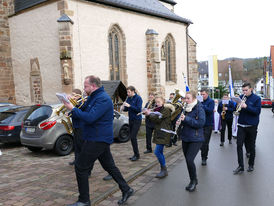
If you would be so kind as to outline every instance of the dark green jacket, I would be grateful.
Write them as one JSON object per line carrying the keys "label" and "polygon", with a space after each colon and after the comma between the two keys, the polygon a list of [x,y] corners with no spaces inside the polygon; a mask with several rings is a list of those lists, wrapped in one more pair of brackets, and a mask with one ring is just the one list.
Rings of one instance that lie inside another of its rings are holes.
{"label": "dark green jacket", "polygon": [[170,140],[171,134],[160,130],[162,128],[167,130],[171,130],[171,110],[168,108],[162,107],[159,112],[163,115],[162,116],[160,119],[159,115],[151,114],[147,117],[153,122],[154,122],[154,128],[153,143],[158,144],[169,144]]}

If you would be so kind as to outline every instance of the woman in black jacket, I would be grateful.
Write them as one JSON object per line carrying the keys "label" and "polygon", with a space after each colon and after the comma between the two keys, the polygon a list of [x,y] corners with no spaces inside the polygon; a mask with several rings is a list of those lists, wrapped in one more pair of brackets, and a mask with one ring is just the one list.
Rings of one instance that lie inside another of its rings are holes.
{"label": "woman in black jacket", "polygon": [[194,161],[195,158],[201,147],[204,140],[203,131],[203,127],[205,123],[205,112],[200,102],[197,101],[195,92],[191,91],[186,93],[186,101],[187,105],[186,109],[182,113],[179,119],[175,124],[181,124],[181,130],[179,131],[179,135],[182,140],[182,147],[183,151],[186,161],[190,179],[190,183],[185,189],[190,192],[194,191],[198,183],[196,171],[196,167]]}

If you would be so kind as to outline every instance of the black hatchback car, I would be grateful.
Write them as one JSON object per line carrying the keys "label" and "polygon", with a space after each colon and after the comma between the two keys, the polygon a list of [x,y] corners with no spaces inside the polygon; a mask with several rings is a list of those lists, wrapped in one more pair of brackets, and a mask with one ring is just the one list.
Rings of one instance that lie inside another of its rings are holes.
{"label": "black hatchback car", "polygon": [[9,109],[3,112],[0,112],[0,142],[5,143],[11,143],[20,142],[20,138],[21,126],[23,120],[30,107],[22,106],[17,106],[17,107]]}

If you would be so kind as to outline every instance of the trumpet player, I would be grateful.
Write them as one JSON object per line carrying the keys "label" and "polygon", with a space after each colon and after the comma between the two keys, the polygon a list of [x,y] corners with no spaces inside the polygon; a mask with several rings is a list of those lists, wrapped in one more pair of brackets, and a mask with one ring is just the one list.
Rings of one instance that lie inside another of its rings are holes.
{"label": "trumpet player", "polygon": [[194,161],[194,160],[198,153],[204,141],[204,136],[203,127],[206,121],[205,112],[202,105],[196,98],[196,94],[193,90],[186,93],[186,102],[185,115],[183,112],[180,117],[175,124],[180,125],[181,123],[182,127],[179,132],[179,136],[182,140],[182,147],[185,158],[190,179],[190,182],[185,188],[187,191],[192,192],[195,190],[198,183],[196,171],[196,167]]}
{"label": "trumpet player", "polygon": [[[74,136],[73,135],[74,151],[75,157],[74,161],[70,162],[69,161],[69,165],[74,165],[75,163],[75,161],[78,157],[80,153],[83,141],[82,138],[80,126],[80,120],[78,118],[72,117],[73,132]],[[79,89],[74,89],[72,92],[71,98],[72,98],[77,101],[78,100],[79,100],[82,94],[81,90]]]}
{"label": "trumpet player", "polygon": [[[242,86],[243,95],[239,96],[242,99],[238,122],[237,145],[238,167],[232,172],[235,174],[240,174],[244,171],[243,150],[242,148],[244,143],[245,143],[249,150],[250,154],[247,171],[251,173],[254,169],[255,153],[255,145],[257,133],[257,129],[259,122],[259,118],[261,110],[261,100],[259,96],[255,95],[252,91],[251,84],[249,83],[244,83]],[[245,96],[247,100],[243,101],[243,96]]]}
{"label": "trumpet player", "polygon": [[227,93],[226,92],[223,96],[223,97],[218,106],[218,113],[220,114],[221,118],[221,131],[220,146],[224,146],[225,138],[225,136],[226,126],[228,130],[228,136],[229,144],[232,144],[232,126],[233,118],[234,104],[230,99],[229,101],[229,97]]}
{"label": "trumpet player", "polygon": [[154,122],[155,127],[155,131],[153,137],[153,141],[156,145],[154,152],[154,153],[158,160],[160,164],[161,169],[159,173],[154,177],[159,178],[163,178],[167,176],[168,174],[166,164],[165,157],[163,153],[164,149],[164,145],[168,143],[170,139],[171,134],[163,131],[162,130],[162,129],[169,130],[171,130],[171,114],[172,110],[168,105],[164,105],[165,101],[163,97],[159,96],[158,95],[155,99],[155,100],[157,107],[153,111],[161,113],[161,117],[152,113],[151,114],[151,110],[146,110],[145,113],[146,117],[153,122]]}
{"label": "trumpet player", "polygon": [[132,161],[137,161],[140,157],[137,140],[137,136],[139,129],[141,125],[142,117],[142,115],[137,115],[141,112],[142,108],[142,98],[137,94],[136,93],[135,87],[131,86],[130,85],[127,89],[127,98],[126,102],[124,102],[121,108],[122,111],[126,111],[128,112],[129,120],[129,126],[131,143],[133,148],[134,155],[128,159]]}
{"label": "trumpet player", "polygon": [[[152,153],[152,143],[151,145],[152,134],[154,130],[154,124],[146,115],[145,119],[146,135],[146,151],[144,151],[144,154],[151,153]],[[149,93],[149,100],[145,105],[145,109],[150,109],[154,108],[156,104],[155,103],[155,94],[153,93]]]}
{"label": "trumpet player", "polygon": [[98,159],[103,168],[109,173],[118,184],[120,189],[122,192],[122,197],[118,202],[119,205],[124,204],[133,193],[134,191],[129,186],[123,177],[120,171],[116,166],[111,153],[110,145],[113,141],[113,110],[114,110],[112,101],[108,94],[104,90],[101,81],[98,77],[92,75],[85,78],[84,85],[84,90],[88,97],[84,105],[80,108],[73,107],[72,103],[64,102],[65,107],[69,110],[71,110],[72,118],[76,118],[80,119],[80,124],[82,135],[84,141],[79,156],[76,160],[75,165],[75,169],[78,186],[79,196],[77,202],[66,206],[91,206],[90,200],[89,185],[88,176],[93,167],[96,160]]}

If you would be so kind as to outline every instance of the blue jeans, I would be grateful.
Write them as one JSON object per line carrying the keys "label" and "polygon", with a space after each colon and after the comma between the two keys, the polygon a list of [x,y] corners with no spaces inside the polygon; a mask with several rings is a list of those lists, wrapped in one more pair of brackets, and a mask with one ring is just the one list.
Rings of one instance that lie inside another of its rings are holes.
{"label": "blue jeans", "polygon": [[165,166],[165,157],[163,153],[164,145],[162,144],[156,144],[156,146],[154,152],[154,153],[158,159],[159,162],[161,166]]}

